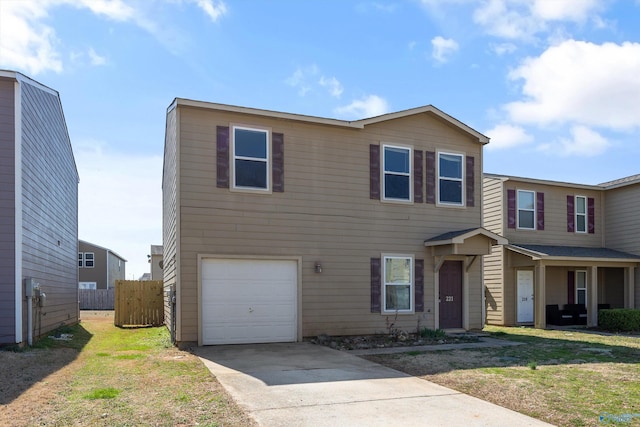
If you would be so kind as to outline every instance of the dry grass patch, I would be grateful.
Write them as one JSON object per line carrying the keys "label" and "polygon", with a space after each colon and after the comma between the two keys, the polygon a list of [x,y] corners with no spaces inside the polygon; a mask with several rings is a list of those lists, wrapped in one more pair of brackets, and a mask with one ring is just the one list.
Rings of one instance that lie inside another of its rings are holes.
{"label": "dry grass patch", "polygon": [[[534,417],[559,426],[590,426],[613,425],[640,426],[640,341],[639,337],[605,336],[581,332],[543,331],[524,328],[499,328],[493,327],[488,329],[496,337],[526,343],[520,346],[497,348],[442,351],[393,355],[367,356],[368,359]],[[626,422],[616,424],[608,421],[606,414],[618,415],[637,414]],[[606,415],[601,422],[600,415]]]}
{"label": "dry grass patch", "polygon": [[[235,403],[196,356],[171,346],[166,328],[122,329],[114,327],[111,318],[95,318],[84,321],[73,330],[75,340],[86,340],[80,351],[67,348],[51,348],[11,354],[26,360],[21,376],[27,376],[34,362],[61,358],[59,365],[52,367],[50,375],[44,375],[29,388],[20,392],[0,408],[0,425],[29,426],[33,425],[48,426],[191,426],[241,426],[254,425],[252,421]],[[74,357],[59,358],[59,355],[74,352]],[[53,347],[65,346],[65,343],[55,343]]]}

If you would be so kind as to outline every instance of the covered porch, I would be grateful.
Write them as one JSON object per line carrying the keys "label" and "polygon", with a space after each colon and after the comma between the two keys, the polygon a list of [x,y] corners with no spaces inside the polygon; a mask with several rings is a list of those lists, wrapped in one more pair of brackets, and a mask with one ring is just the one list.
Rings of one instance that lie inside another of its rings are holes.
{"label": "covered porch", "polygon": [[532,324],[537,328],[546,328],[548,324],[561,325],[577,325],[598,326],[598,309],[615,308],[634,308],[635,270],[640,262],[640,256],[604,248],[512,244],[505,246],[508,250],[509,267],[513,274],[515,285],[514,293],[516,308],[516,324]]}

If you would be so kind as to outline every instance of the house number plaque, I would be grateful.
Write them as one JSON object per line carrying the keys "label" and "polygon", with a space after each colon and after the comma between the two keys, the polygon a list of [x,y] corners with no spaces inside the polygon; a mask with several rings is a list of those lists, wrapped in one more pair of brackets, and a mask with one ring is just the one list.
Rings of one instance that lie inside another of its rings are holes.
{"label": "house number plaque", "polygon": [[446,295],[448,296],[445,296],[445,302],[453,302],[454,300],[454,296],[450,295]]}

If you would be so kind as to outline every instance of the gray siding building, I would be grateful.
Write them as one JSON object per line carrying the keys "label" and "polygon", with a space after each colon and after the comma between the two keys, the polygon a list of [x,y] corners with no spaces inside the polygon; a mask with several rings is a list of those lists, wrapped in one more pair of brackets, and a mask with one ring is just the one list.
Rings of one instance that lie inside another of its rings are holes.
{"label": "gray siding building", "polygon": [[[26,342],[64,324],[72,324],[78,321],[77,261],[78,211],[78,175],[59,95],[56,91],[16,72],[0,70],[0,344],[14,344]],[[27,281],[35,285],[39,291],[28,299]]]}
{"label": "gray siding building", "polygon": [[114,289],[116,280],[126,280],[126,273],[125,269],[127,260],[113,251],[104,247],[80,240],[78,246],[78,256],[79,282],[80,288],[89,289]]}

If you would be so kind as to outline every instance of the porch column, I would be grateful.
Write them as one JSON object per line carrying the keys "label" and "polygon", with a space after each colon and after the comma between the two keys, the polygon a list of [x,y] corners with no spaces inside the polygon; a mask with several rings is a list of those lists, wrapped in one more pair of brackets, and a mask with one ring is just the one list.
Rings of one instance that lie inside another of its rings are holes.
{"label": "porch column", "polygon": [[593,265],[590,269],[590,277],[588,281],[587,298],[587,326],[593,327],[597,326],[598,322],[598,314],[597,310],[598,304],[598,277],[597,273],[599,268]]}
{"label": "porch column", "polygon": [[545,293],[546,283],[546,267],[541,261],[537,261],[535,268],[534,300],[534,327],[542,329],[546,328],[546,297]]}
{"label": "porch column", "polygon": [[627,267],[625,273],[625,278],[624,307],[630,309],[635,308],[635,267]]}

